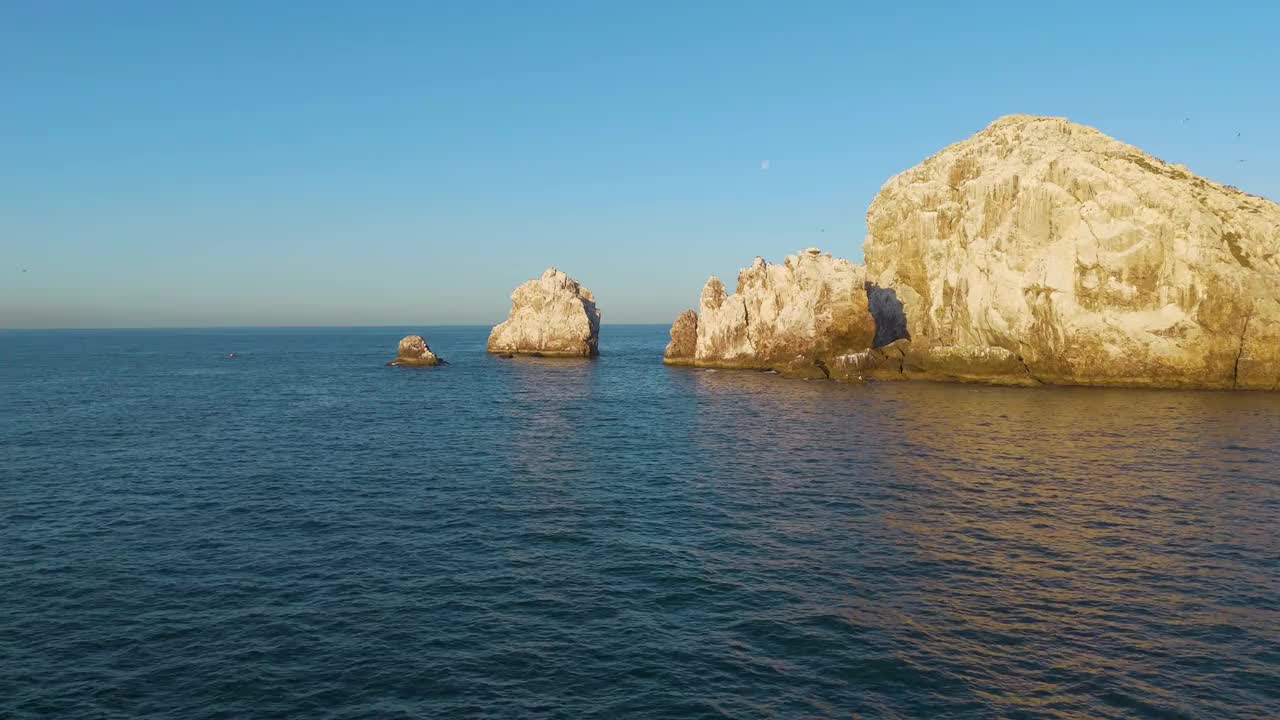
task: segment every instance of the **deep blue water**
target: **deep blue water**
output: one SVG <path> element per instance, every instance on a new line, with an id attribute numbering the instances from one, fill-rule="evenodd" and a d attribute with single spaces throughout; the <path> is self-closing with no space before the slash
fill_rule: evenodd
<path id="1" fill-rule="evenodd" d="M 433 328 L 424 333 L 449 367 L 384 368 L 405 328 L 0 333 L 0 717 L 117 718 L 778 718 L 827 717 L 1275 718 L 1280 711 L 1280 394 L 1004 388 L 915 383 L 847 386 L 760 374 L 665 368 L 659 361 L 665 328 L 605 326 L 597 361 L 505 360 L 484 355 L 485 328 Z"/>

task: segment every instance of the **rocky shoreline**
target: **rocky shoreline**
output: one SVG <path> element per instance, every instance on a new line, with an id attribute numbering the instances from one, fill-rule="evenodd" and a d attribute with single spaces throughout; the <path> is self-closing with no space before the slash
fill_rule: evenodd
<path id="1" fill-rule="evenodd" d="M 971 138 L 955 144 L 886 182 L 869 207 L 864 267 L 809 249 L 772 266 L 759 258 L 740 274 L 733 295 L 713 276 L 703 288 L 697 313 L 686 311 L 674 322 L 664 363 L 713 368 L 771 369 L 783 374 L 844 380 L 915 379 L 1019 385 L 1043 384 L 1280 390 L 1280 205 L 1204 179 L 1085 126 L 1057 118 L 1017 115 L 1001 118 Z"/>
<path id="2" fill-rule="evenodd" d="M 759 257 L 738 273 L 733 293 L 714 275 L 703 285 L 696 309 L 681 311 L 670 328 L 662 362 L 673 366 L 774 371 L 787 376 L 845 381 L 916 379 L 1008 385 L 1057 385 L 1280 390 L 1280 205 L 1194 175 L 1093 129 L 1061 118 L 1011 114 L 888 180 L 868 207 L 863 265 L 809 247 L 774 265 Z M 486 351 L 504 357 L 596 357 L 601 315 L 592 292 L 555 267 L 514 289 L 508 318 L 491 330 Z M 394 364 L 429 365 L 442 363 L 418 336 L 404 338 Z"/>

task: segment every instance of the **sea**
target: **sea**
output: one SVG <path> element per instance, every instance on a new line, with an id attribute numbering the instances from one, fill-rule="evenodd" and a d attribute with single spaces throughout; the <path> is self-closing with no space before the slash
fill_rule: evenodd
<path id="1" fill-rule="evenodd" d="M 1280 718 L 1280 394 L 807 381 L 765 373 L 664 367 L 665 326 L 605 326 L 596 360 L 508 359 L 487 355 L 482 327 L 287 328 L 0 332 L 0 718 L 28 718 Z M 434 368 L 386 367 L 401 336 L 418 332 L 451 364 Z"/>

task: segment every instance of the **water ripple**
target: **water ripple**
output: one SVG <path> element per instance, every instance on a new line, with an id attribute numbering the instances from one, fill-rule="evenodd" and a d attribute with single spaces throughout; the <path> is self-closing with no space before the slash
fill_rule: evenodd
<path id="1" fill-rule="evenodd" d="M 95 360 L 60 353 L 68 333 L 0 333 L 0 716 L 17 718 L 818 717 L 1270 718 L 1280 716 L 1280 482 L 1280 397 L 1254 394 L 798 382 L 760 373 L 704 372 L 660 366 L 663 328 L 606 328 L 598 362 L 504 360 L 483 354 L 484 329 L 439 327 L 426 334 L 453 365 L 430 370 L 381 367 L 403 329 L 105 332 L 73 337 Z"/>

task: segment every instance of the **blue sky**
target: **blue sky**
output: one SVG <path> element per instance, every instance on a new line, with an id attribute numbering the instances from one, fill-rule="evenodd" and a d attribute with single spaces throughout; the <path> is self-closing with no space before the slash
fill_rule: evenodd
<path id="1" fill-rule="evenodd" d="M 772 260 L 809 245 L 860 260 L 866 207 L 884 180 L 1008 112 L 1065 115 L 1213 179 L 1280 200 L 1280 53 L 1275 36 L 1280 10 L 1265 3 L 1162 4 L 1156 12 L 1136 3 L 873 3 L 462 3 L 83 3 L 0 2 L 0 327 L 114 327 L 279 324 L 483 324 L 504 318 L 512 286 L 554 264 L 596 291 L 606 322 L 665 322 L 695 300 L 709 273 L 730 279 L 757 254 Z"/>

